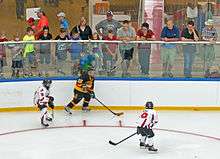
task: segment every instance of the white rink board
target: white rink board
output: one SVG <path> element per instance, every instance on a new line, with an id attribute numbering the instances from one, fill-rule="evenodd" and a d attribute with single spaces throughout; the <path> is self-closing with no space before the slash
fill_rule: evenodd
<path id="1" fill-rule="evenodd" d="M 154 101 L 156 106 L 195 106 L 220 106 L 220 81 L 123 81 L 117 80 L 113 81 L 105 80 L 95 80 L 95 88 L 96 96 L 108 106 L 142 106 L 147 99 Z M 33 107 L 33 95 L 36 89 L 41 85 L 41 81 L 25 81 L 20 82 L 4 82 L 0 83 L 0 108 L 15 107 Z M 61 106 L 68 103 L 71 99 L 73 95 L 73 86 L 75 83 L 75 81 L 61 80 L 54 81 L 51 89 L 51 93 L 55 98 L 55 105 Z M 95 100 L 91 100 L 91 105 L 99 105 Z"/>

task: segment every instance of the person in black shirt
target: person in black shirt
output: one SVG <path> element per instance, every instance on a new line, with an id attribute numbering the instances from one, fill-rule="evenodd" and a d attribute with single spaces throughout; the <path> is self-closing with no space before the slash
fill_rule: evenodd
<path id="1" fill-rule="evenodd" d="M 192 66 L 194 61 L 196 50 L 196 45 L 194 44 L 183 44 L 184 63 L 184 76 L 187 78 L 191 78 L 192 76 Z M 198 41 L 199 39 L 199 34 L 197 30 L 195 28 L 194 23 L 193 21 L 189 21 L 186 28 L 182 31 L 181 40 L 184 41 Z"/>
<path id="2" fill-rule="evenodd" d="M 67 52 L 69 48 L 69 47 L 68 43 L 58 42 L 56 44 L 56 52 L 55 54 L 57 58 L 56 65 L 57 63 L 57 72 L 63 75 L 65 75 L 65 73 L 64 69 L 67 57 Z M 69 40 L 69 38 L 65 29 L 61 28 L 60 30 L 60 34 L 54 39 L 56 40 Z"/>

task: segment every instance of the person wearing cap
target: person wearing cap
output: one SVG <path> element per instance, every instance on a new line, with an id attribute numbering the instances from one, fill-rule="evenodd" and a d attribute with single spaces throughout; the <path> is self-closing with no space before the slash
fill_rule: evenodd
<path id="1" fill-rule="evenodd" d="M 36 12 L 37 16 L 38 16 L 39 20 L 36 26 L 36 31 L 35 33 L 36 39 L 40 39 L 39 38 L 43 33 L 43 28 L 46 27 L 44 26 L 49 27 L 49 22 L 47 17 L 43 11 L 42 9 L 38 9 Z"/>
<path id="2" fill-rule="evenodd" d="M 208 73 L 209 75 L 209 68 L 213 65 L 215 58 L 215 54 L 214 45 L 212 44 L 211 43 L 213 43 L 216 41 L 217 41 L 218 35 L 217 31 L 214 27 L 214 21 L 212 19 L 208 19 L 205 23 L 205 28 L 203 28 L 202 35 L 202 40 L 210 42 L 209 44 L 204 44 L 203 47 L 203 54 L 204 64 L 205 78 Z"/>
<path id="3" fill-rule="evenodd" d="M 68 31 L 69 29 L 69 23 L 67 19 L 65 17 L 65 13 L 63 12 L 61 12 L 57 14 L 58 19 L 60 23 L 60 28 L 62 28 Z"/>
<path id="4" fill-rule="evenodd" d="M 117 35 L 117 30 L 122 27 L 122 24 L 116 20 L 113 19 L 113 13 L 112 11 L 108 11 L 106 14 L 106 19 L 99 22 L 96 26 L 97 27 L 95 27 L 98 34 L 103 37 L 108 35 L 109 30 L 112 30 L 114 35 Z"/>
<path id="5" fill-rule="evenodd" d="M 35 21 L 36 20 L 32 17 L 31 17 L 27 20 L 27 24 L 34 30 L 36 30 Z"/>
<path id="6" fill-rule="evenodd" d="M 143 43 L 138 45 L 138 55 L 139 63 L 141 67 L 141 71 L 142 75 L 148 76 L 149 74 L 150 55 L 151 53 L 151 44 Z M 152 30 L 149 29 L 149 24 L 145 22 L 145 23 L 142 24 L 141 29 L 140 28 L 137 32 L 137 40 L 141 41 L 154 40 L 155 40 L 155 35 Z"/>

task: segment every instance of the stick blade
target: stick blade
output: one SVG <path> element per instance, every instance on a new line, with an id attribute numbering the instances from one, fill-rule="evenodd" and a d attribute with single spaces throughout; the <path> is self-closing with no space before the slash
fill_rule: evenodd
<path id="1" fill-rule="evenodd" d="M 114 145 L 118 145 L 110 140 L 109 143 L 110 144 L 116 146 Z"/>
<path id="2" fill-rule="evenodd" d="M 123 112 L 119 112 L 121 113 L 116 113 L 117 116 L 120 116 L 124 114 Z"/>

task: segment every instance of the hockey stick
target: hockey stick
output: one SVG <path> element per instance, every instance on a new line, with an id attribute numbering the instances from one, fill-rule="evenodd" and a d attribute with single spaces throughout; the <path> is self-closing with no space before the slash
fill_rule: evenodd
<path id="1" fill-rule="evenodd" d="M 117 145 L 132 137 L 138 133 L 136 132 L 131 135 L 127 137 L 116 143 L 111 141 L 110 139 L 109 144 L 116 146 Z"/>
<path id="2" fill-rule="evenodd" d="M 124 114 L 123 112 L 118 113 L 114 112 L 103 103 L 98 99 L 95 97 L 96 100 L 104 107 L 108 110 L 115 115 L 120 116 Z"/>
<path id="3" fill-rule="evenodd" d="M 51 115 L 54 120 L 54 109 L 52 109 L 52 111 Z"/>

